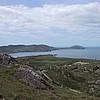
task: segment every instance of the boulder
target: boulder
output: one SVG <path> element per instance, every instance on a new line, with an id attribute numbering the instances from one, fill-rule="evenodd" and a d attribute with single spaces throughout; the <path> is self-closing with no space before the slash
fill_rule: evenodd
<path id="1" fill-rule="evenodd" d="M 0 65 L 8 67 L 12 67 L 12 63 L 13 65 L 15 61 L 16 63 L 16 60 L 14 58 L 7 54 L 0 54 Z"/>

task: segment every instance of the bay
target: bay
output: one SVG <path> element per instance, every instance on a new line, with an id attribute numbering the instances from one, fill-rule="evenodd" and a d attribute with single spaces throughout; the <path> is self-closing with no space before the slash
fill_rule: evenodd
<path id="1" fill-rule="evenodd" d="M 41 55 L 51 54 L 55 55 L 55 53 L 57 57 L 73 58 L 78 58 L 89 59 L 93 59 L 100 60 L 100 48 L 87 48 L 85 49 L 65 49 L 57 50 L 49 52 L 24 52 L 14 53 L 10 54 L 11 56 L 16 57 L 32 56 Z"/>

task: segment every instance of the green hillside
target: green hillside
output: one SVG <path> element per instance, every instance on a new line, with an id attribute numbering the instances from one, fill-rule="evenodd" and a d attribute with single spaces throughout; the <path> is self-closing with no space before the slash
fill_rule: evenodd
<path id="1" fill-rule="evenodd" d="M 0 53 L 12 53 L 25 52 L 48 52 L 53 50 L 66 49 L 86 49 L 84 47 L 77 45 L 76 45 L 69 47 L 63 47 L 65 48 L 61 47 L 63 48 L 58 47 L 54 47 L 46 45 L 41 44 L 39 45 L 12 45 L 4 46 L 0 46 Z"/>
<path id="2" fill-rule="evenodd" d="M 47 52 L 52 50 L 56 50 L 57 48 L 45 45 L 9 45 L 7 46 L 1 46 L 0 49 L 0 53 L 10 53 L 23 52 Z"/>
<path id="3" fill-rule="evenodd" d="M 51 55 L 45 55 L 43 56 L 35 56 L 25 57 L 15 58 L 16 62 L 13 62 L 12 67 L 6 68 L 8 67 L 3 66 L 1 61 L 0 68 L 0 96 L 4 97 L 7 100 L 99 100 L 100 94 L 100 72 L 99 74 L 100 68 L 100 61 L 94 60 L 78 59 L 64 58 L 60 58 L 54 57 Z M 34 72 L 39 70 L 44 72 L 50 79 L 49 82 L 52 83 L 52 84 L 54 88 L 53 90 L 49 89 L 39 89 L 33 88 L 29 85 L 22 82 L 16 77 L 15 72 L 16 74 L 16 69 L 20 66 L 24 66 L 25 68 L 25 65 L 29 66 L 34 69 Z"/>

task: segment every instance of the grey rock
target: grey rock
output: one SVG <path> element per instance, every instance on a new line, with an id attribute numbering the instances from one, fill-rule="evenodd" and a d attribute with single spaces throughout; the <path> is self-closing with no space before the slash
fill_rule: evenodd
<path id="1" fill-rule="evenodd" d="M 100 85 L 100 80 L 97 80 L 96 83 L 98 85 Z"/>
<path id="2" fill-rule="evenodd" d="M 53 86 L 43 77 L 45 76 L 40 76 L 43 74 L 40 73 L 38 74 L 31 69 L 29 68 L 23 68 L 21 67 L 17 69 L 16 74 L 15 74 L 18 79 L 22 82 L 23 82 L 28 85 L 34 87 L 32 88 L 41 89 L 53 89 Z"/>
<path id="3" fill-rule="evenodd" d="M 94 92 L 94 88 L 90 88 L 89 93 L 89 94 L 93 94 Z"/>
<path id="4" fill-rule="evenodd" d="M 94 72 L 96 75 L 100 75 L 100 69 L 98 69 Z"/>
<path id="5" fill-rule="evenodd" d="M 7 54 L 0 54 L 0 65 L 8 67 L 13 67 L 11 66 L 15 63 L 13 62 L 17 62 L 14 58 Z"/>

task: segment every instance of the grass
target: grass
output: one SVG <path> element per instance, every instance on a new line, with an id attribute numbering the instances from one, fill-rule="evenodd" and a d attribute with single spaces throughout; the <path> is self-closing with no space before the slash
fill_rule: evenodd
<path id="1" fill-rule="evenodd" d="M 43 90 L 33 89 L 33 88 L 22 83 L 17 79 L 16 78 L 14 75 L 16 68 L 17 67 L 13 67 L 8 69 L 1 66 L 0 67 L 0 95 L 5 96 L 3 97 L 7 100 L 99 100 L 99 97 L 95 97 L 97 96 L 87 94 L 86 89 L 87 91 L 87 82 L 88 80 L 92 80 L 94 77 L 95 79 L 97 78 L 91 71 L 87 72 L 83 72 L 82 69 L 85 67 L 87 67 L 89 71 L 90 70 L 92 69 L 94 65 L 100 64 L 100 61 L 94 60 L 79 59 L 63 58 L 57 58 L 49 55 L 47 56 L 37 56 L 25 57 L 17 58 L 18 62 L 22 64 L 27 64 L 34 68 L 35 70 L 39 70 L 42 66 L 42 70 L 43 69 L 47 71 L 45 73 L 54 81 L 60 84 L 61 85 L 54 84 L 54 90 Z M 66 78 L 65 79 L 60 70 L 61 68 L 64 72 L 64 73 L 71 68 L 75 68 L 73 67 L 77 67 L 81 70 L 75 72 L 75 78 L 70 77 Z M 74 65 L 75 62 L 80 62 L 78 61 L 89 62 L 89 64 L 87 65 Z M 76 93 L 76 92 L 69 90 L 71 89 L 80 91 L 80 93 Z M 58 66 L 58 69 L 55 67 Z M 60 86 L 63 85 L 63 87 Z M 61 67 L 64 66 L 66 67 Z M 51 65 L 51 69 L 50 67 Z M 69 66 L 70 65 L 72 66 Z"/>

